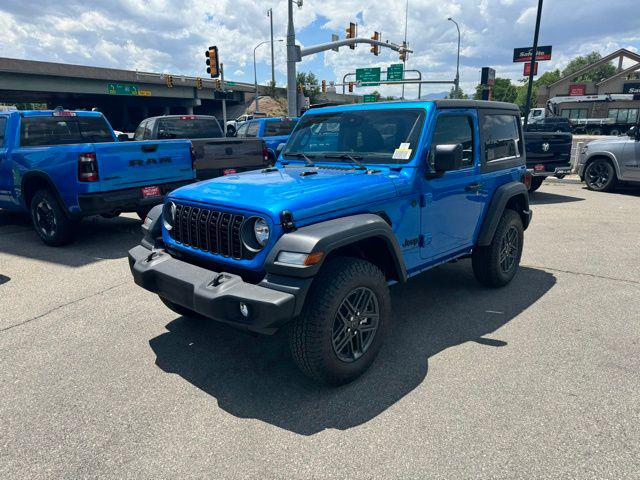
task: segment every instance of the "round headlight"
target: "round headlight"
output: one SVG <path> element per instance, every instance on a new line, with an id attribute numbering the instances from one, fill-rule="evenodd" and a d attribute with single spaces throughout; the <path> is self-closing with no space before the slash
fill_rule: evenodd
<path id="1" fill-rule="evenodd" d="M 171 230 L 175 224 L 176 214 L 176 204 L 170 201 L 165 203 L 163 209 L 163 222 L 166 230 Z"/>
<path id="2" fill-rule="evenodd" d="M 257 242 L 263 248 L 267 243 L 269 239 L 270 233 L 269 227 L 266 221 L 261 218 L 257 218 L 253 225 L 254 235 Z"/>

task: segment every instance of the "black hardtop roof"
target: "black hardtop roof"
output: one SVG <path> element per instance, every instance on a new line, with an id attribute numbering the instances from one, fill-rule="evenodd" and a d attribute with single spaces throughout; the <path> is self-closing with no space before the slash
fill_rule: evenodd
<path id="1" fill-rule="evenodd" d="M 519 112 L 519 108 L 516 104 L 505 102 L 492 101 L 474 100 L 450 99 L 433 100 L 438 109 L 457 108 L 493 109 L 504 110 L 511 110 Z"/>

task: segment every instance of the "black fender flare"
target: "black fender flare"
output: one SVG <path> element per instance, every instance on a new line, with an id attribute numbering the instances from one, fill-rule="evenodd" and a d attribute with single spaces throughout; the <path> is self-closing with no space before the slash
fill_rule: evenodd
<path id="1" fill-rule="evenodd" d="M 402 253 L 391 227 L 381 216 L 373 214 L 358 214 L 325 221 L 302 227 L 292 232 L 286 233 L 278 240 L 267 256 L 265 263 L 265 269 L 268 274 L 307 278 L 315 276 L 330 253 L 340 248 L 355 244 L 361 241 L 373 238 L 382 239 L 392 260 L 396 275 L 400 282 L 405 282 L 408 276 Z M 318 252 L 324 252 L 323 260 L 317 264 L 308 266 L 300 266 L 280 263 L 276 260 L 281 251 L 295 252 L 308 254 Z"/>
<path id="2" fill-rule="evenodd" d="M 20 183 L 20 201 L 25 209 L 29 211 L 31 206 L 27 205 L 25 194 L 25 185 L 33 179 L 36 179 L 45 183 L 53 194 L 61 207 L 67 216 L 71 217 L 70 213 L 66 204 L 63 200 L 55 184 L 48 174 L 39 170 L 26 172 L 22 177 Z"/>
<path id="3" fill-rule="evenodd" d="M 491 243 L 501 217 L 510 200 L 518 196 L 525 198 L 518 212 L 523 217 L 523 225 L 525 229 L 528 227 L 531 216 L 528 192 L 525 185 L 521 182 L 512 181 L 497 188 L 490 203 L 477 240 L 477 245 L 482 246 L 486 246 Z"/>

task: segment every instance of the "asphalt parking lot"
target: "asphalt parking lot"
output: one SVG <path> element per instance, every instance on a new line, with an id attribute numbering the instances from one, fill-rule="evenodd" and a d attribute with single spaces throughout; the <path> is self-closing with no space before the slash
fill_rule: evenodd
<path id="1" fill-rule="evenodd" d="M 474 281 L 468 260 L 446 265 L 393 289 L 394 327 L 376 363 L 364 377 L 341 389 L 320 388 L 304 378 L 293 366 L 283 337 L 252 337 L 223 326 L 177 317 L 156 298 L 133 284 L 125 255 L 138 241 L 140 222 L 132 217 L 88 219 L 76 244 L 58 249 L 43 246 L 24 217 L 0 213 L 0 478 L 368 478 L 639 478 L 640 467 L 640 189 L 605 193 L 588 192 L 573 176 L 561 181 L 549 180 L 532 197 L 534 219 L 526 237 L 522 269 L 512 284 L 501 290 L 486 290 Z"/>

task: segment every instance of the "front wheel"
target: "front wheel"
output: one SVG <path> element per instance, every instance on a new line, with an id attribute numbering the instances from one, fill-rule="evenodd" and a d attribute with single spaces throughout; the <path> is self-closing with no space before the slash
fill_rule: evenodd
<path id="1" fill-rule="evenodd" d="M 74 239 L 75 222 L 68 217 L 51 191 L 47 190 L 39 190 L 34 195 L 30 204 L 30 211 L 33 224 L 36 231 L 45 244 L 52 246 L 61 246 L 70 243 Z"/>
<path id="2" fill-rule="evenodd" d="M 585 170 L 584 177 L 587 188 L 594 191 L 601 191 L 605 192 L 613 189 L 617 180 L 614 169 L 611 163 L 604 159 L 597 159 L 588 164 Z"/>
<path id="3" fill-rule="evenodd" d="M 489 287 L 500 287 L 509 283 L 517 273 L 523 249 L 524 231 L 520 214 L 507 208 L 499 222 L 492 240 L 488 246 L 477 246 L 472 252 L 472 264 L 474 275 L 479 282 Z"/>
<path id="4" fill-rule="evenodd" d="M 358 258 L 340 257 L 327 263 L 315 280 L 300 316 L 295 320 L 291 331 L 290 344 L 293 357 L 301 370 L 309 377 L 319 382 L 336 385 L 351 382 L 367 370 L 376 357 L 382 345 L 390 317 L 390 295 L 383 272 L 370 262 Z"/>

